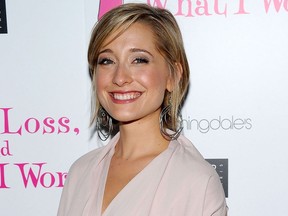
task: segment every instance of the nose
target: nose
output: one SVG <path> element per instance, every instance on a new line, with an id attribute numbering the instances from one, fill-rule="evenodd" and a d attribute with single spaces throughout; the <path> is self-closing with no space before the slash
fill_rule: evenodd
<path id="1" fill-rule="evenodd" d="M 124 64 L 118 64 L 115 71 L 112 82 L 118 86 L 123 86 L 132 82 L 132 79 L 131 74 L 129 68 L 129 67 Z"/>

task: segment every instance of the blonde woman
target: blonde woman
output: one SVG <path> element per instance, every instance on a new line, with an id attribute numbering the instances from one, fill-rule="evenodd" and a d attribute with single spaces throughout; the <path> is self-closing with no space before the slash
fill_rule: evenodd
<path id="1" fill-rule="evenodd" d="M 203 158 L 190 141 L 181 134 L 181 119 L 179 115 L 179 110 L 187 91 L 189 84 L 189 68 L 179 28 L 172 14 L 164 9 L 159 9 L 143 4 L 131 4 L 122 5 L 110 11 L 104 15 L 94 28 L 89 47 L 88 58 L 92 83 L 94 90 L 94 97 L 93 122 L 96 126 L 99 137 L 104 140 L 108 138 L 115 128 L 119 131 L 110 141 L 108 145 L 90 152 L 76 161 L 71 168 L 63 190 L 58 216 L 169 216 L 225 216 L 227 211 L 223 189 L 216 172 Z"/>

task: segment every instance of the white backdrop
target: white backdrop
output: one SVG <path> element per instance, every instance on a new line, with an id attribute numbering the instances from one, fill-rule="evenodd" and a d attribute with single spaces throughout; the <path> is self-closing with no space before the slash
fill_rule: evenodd
<path id="1" fill-rule="evenodd" d="M 288 0 L 201 0 L 180 1 L 172 0 L 114 1 L 114 3 L 141 2 L 154 4 L 169 9 L 175 16 L 182 30 L 191 69 L 191 88 L 183 110 L 184 134 L 189 137 L 205 158 L 225 158 L 229 160 L 228 182 L 229 192 L 227 200 L 230 209 L 229 216 L 255 215 L 268 216 L 286 216 L 288 189 L 286 181 L 288 177 L 288 149 L 287 145 L 288 99 L 287 70 L 288 46 Z M 0 212 L 1 216 L 36 215 L 47 216 L 56 215 L 59 200 L 66 173 L 74 160 L 88 151 L 101 145 L 95 137 L 91 139 L 88 126 L 90 106 L 90 86 L 87 69 L 86 52 L 91 29 L 104 6 L 109 7 L 112 1 L 102 1 L 101 8 L 99 0 L 72 1 L 64 0 L 60 1 L 10 0 L 6 2 L 8 34 L 0 34 Z"/>

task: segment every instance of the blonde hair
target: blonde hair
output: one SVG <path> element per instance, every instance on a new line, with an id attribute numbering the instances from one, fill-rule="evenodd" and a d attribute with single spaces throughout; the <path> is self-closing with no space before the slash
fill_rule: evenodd
<path id="1" fill-rule="evenodd" d="M 183 43 L 183 41 L 180 29 L 173 15 L 166 9 L 155 8 L 146 4 L 136 3 L 128 3 L 115 8 L 106 13 L 95 26 L 93 30 L 88 50 L 89 71 L 93 86 L 93 93 L 92 112 L 91 125 L 95 122 L 99 110 L 101 106 L 97 98 L 95 90 L 96 90 L 94 77 L 96 71 L 99 52 L 106 38 L 120 29 L 122 30 L 112 39 L 112 41 L 120 35 L 133 24 L 137 22 L 149 26 L 154 34 L 155 38 L 155 43 L 157 48 L 161 54 L 166 60 L 170 68 L 170 72 L 174 81 L 174 88 L 171 93 L 166 91 L 163 103 L 161 108 L 171 105 L 169 122 L 165 122 L 165 127 L 174 131 L 177 130 L 179 120 L 178 119 L 179 110 L 187 92 L 189 84 L 189 67 Z M 179 68 L 179 64 L 182 71 L 179 76 Z"/>

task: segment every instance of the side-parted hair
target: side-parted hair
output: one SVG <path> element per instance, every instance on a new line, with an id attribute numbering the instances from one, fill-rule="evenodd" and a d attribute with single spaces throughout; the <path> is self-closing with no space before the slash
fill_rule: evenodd
<path id="1" fill-rule="evenodd" d="M 95 76 L 100 49 L 114 40 L 126 30 L 134 23 L 140 23 L 146 25 L 151 28 L 155 38 L 155 44 L 157 49 L 167 62 L 172 78 L 174 81 L 174 87 L 172 93 L 166 91 L 162 107 L 163 108 L 170 104 L 171 108 L 169 122 L 165 123 L 165 128 L 175 131 L 179 125 L 178 114 L 188 89 L 189 83 L 189 67 L 183 43 L 182 35 L 179 27 L 173 15 L 168 10 L 154 7 L 140 3 L 127 3 L 113 9 L 106 13 L 96 24 L 93 29 L 88 51 L 89 72 L 92 82 L 93 90 L 91 124 L 95 123 L 96 118 L 101 105 L 100 105 L 96 95 Z M 118 31 L 120 32 L 110 41 L 104 43 L 107 37 Z M 182 74 L 178 72 L 180 67 Z"/>

